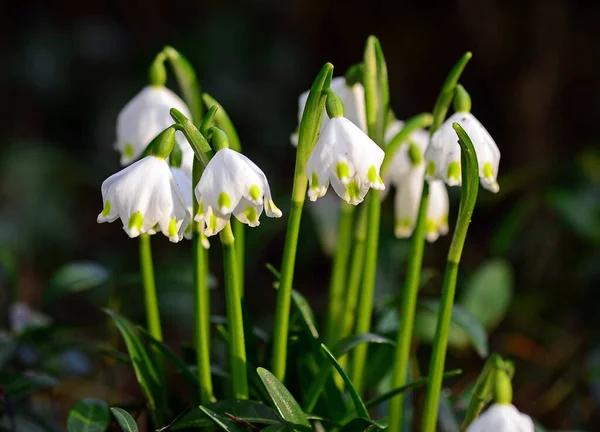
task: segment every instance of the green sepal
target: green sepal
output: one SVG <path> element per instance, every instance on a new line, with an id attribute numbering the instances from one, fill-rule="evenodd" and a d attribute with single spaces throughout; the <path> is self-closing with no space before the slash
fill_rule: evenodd
<path id="1" fill-rule="evenodd" d="M 218 105 L 212 105 L 208 110 L 206 114 L 203 119 L 199 129 L 202 135 L 208 139 L 210 138 L 209 133 L 211 127 L 212 127 L 214 120 L 216 114 L 221 107 Z"/>
<path id="2" fill-rule="evenodd" d="M 166 83 L 167 78 L 167 74 L 166 69 L 164 63 L 166 56 L 163 52 L 159 52 L 154 59 L 149 69 L 149 82 L 150 86 L 157 87 L 164 87 Z"/>
<path id="3" fill-rule="evenodd" d="M 462 85 L 458 84 L 455 89 L 454 102 L 454 108 L 455 112 L 460 113 L 469 113 L 471 110 L 471 97 Z"/>
<path id="4" fill-rule="evenodd" d="M 169 126 L 154 138 L 149 145 L 149 154 L 163 159 L 167 159 L 175 146 L 175 134 L 176 130 L 174 126 Z"/>
<path id="5" fill-rule="evenodd" d="M 196 156 L 205 168 L 214 153 L 207 140 L 187 117 L 175 108 L 171 108 L 170 113 L 171 116 L 178 125 L 178 129 L 183 133 L 192 147 Z"/>
<path id="6" fill-rule="evenodd" d="M 433 115 L 434 119 L 430 131 L 431 136 L 441 125 L 443 123 L 453 97 L 455 93 L 455 89 L 458 83 L 460 77 L 466 65 L 472 56 L 472 52 L 466 52 L 450 71 L 443 85 L 440 93 L 434 107 Z"/>
<path id="7" fill-rule="evenodd" d="M 317 135 L 320 129 L 324 112 L 326 101 L 325 89 L 329 88 L 331 81 L 334 66 L 330 63 L 326 63 L 317 76 L 314 81 L 308 96 L 303 113 L 299 128 L 298 139 L 297 159 L 304 164 L 305 164 L 316 142 Z"/>
<path id="8" fill-rule="evenodd" d="M 344 116 L 344 107 L 342 102 L 339 96 L 335 92 L 330 89 L 327 89 L 326 92 L 327 97 L 326 102 L 326 108 L 329 118 L 342 117 Z"/>
<path id="9" fill-rule="evenodd" d="M 180 168 L 182 163 L 183 154 L 180 145 L 176 142 L 169 157 L 169 165 L 172 167 L 176 168 Z"/>
<path id="10" fill-rule="evenodd" d="M 168 60 L 172 67 L 180 88 L 183 98 L 191 112 L 193 121 L 195 125 L 199 125 L 202 120 L 204 113 L 202 102 L 200 97 L 201 91 L 194 68 L 192 67 L 190 63 L 181 53 L 171 46 L 165 46 L 162 51 Z"/>
<path id="11" fill-rule="evenodd" d="M 358 63 L 349 67 L 345 74 L 346 85 L 350 87 L 358 83 L 362 83 L 363 79 L 364 67 L 363 63 Z"/>
<path id="12" fill-rule="evenodd" d="M 379 145 L 383 147 L 385 130 L 389 105 L 389 88 L 387 68 L 382 49 L 378 39 L 374 36 L 369 36 L 365 48 L 363 62 L 364 66 L 363 83 L 365 90 L 365 104 L 368 132 L 369 136 Z"/>
<path id="13" fill-rule="evenodd" d="M 209 135 L 211 139 L 212 146 L 216 152 L 222 149 L 226 149 L 230 148 L 229 139 L 227 135 L 224 131 L 219 128 L 215 126 L 211 126 L 209 130 Z"/>
<path id="14" fill-rule="evenodd" d="M 220 108 L 215 114 L 214 119 L 216 126 L 223 130 L 227 135 L 229 139 L 230 148 L 241 153 L 241 144 L 236 130 L 229 116 L 221 104 L 209 94 L 203 92 L 202 98 L 207 108 L 217 104 Z"/>
<path id="15" fill-rule="evenodd" d="M 506 371 L 502 368 L 498 368 L 495 372 L 494 377 L 494 396 L 495 402 L 502 405 L 506 405 L 511 404 L 513 394 L 511 381 Z"/>

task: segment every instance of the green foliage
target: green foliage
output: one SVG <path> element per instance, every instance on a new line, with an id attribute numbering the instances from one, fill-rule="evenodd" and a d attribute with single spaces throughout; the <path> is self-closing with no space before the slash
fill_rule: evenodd
<path id="1" fill-rule="evenodd" d="M 62 267 L 51 277 L 49 285 L 44 294 L 44 303 L 49 304 L 70 293 L 85 291 L 102 285 L 108 282 L 111 277 L 110 271 L 98 263 L 85 261 L 73 262 Z"/>
<path id="2" fill-rule="evenodd" d="M 120 408 L 116 407 L 111 407 L 110 410 L 113 415 L 117 421 L 123 432 L 138 432 L 138 428 L 137 424 L 131 415 L 126 411 Z"/>
<path id="3" fill-rule="evenodd" d="M 67 421 L 67 428 L 68 432 L 103 432 L 107 430 L 110 418 L 108 405 L 104 401 L 96 399 L 89 398 L 78 401 L 70 410 Z"/>
<path id="4" fill-rule="evenodd" d="M 264 368 L 258 368 L 257 371 L 275 406 L 281 416 L 287 421 L 295 425 L 306 426 L 304 427 L 310 428 L 310 424 L 305 414 L 299 404 L 285 387 L 274 375 Z"/>

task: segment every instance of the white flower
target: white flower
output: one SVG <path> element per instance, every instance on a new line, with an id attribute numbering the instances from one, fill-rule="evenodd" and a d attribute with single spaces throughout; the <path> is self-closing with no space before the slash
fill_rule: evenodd
<path id="1" fill-rule="evenodd" d="M 396 192 L 394 205 L 395 209 L 395 235 L 399 238 L 406 238 L 412 235 L 416 222 L 422 194 L 425 173 L 424 154 L 427 148 L 429 140 L 429 135 L 427 131 L 420 129 L 412 133 L 408 142 L 402 143 L 401 147 L 397 150 L 385 176 L 385 182 L 391 184 L 396 188 Z M 430 183 L 430 192 L 426 223 L 426 239 L 431 242 L 435 241 L 440 236 L 448 233 L 448 211 L 449 207 L 447 191 L 443 181 L 435 180 Z M 394 121 L 386 131 L 386 142 L 391 141 L 396 134 L 402 129 L 403 125 L 402 121 Z"/>
<path id="2" fill-rule="evenodd" d="M 121 164 L 126 165 L 138 158 L 143 152 L 149 143 L 162 131 L 174 123 L 169 113 L 171 108 L 175 108 L 183 113 L 186 117 L 191 118 L 190 112 L 186 105 L 177 95 L 167 88 L 162 86 L 146 86 L 132 99 L 125 106 L 118 115 L 115 148 L 121 152 Z M 186 147 L 190 147 L 182 133 L 177 131 L 176 137 L 177 142 L 184 152 Z"/>
<path id="3" fill-rule="evenodd" d="M 26 330 L 40 328 L 48 326 L 51 322 L 51 319 L 47 316 L 31 308 L 28 303 L 21 302 L 17 302 L 9 306 L 9 319 L 11 328 L 17 333 L 19 334 Z"/>
<path id="4" fill-rule="evenodd" d="M 466 432 L 534 432 L 535 428 L 532 419 L 528 416 L 520 412 L 511 404 L 502 404 L 494 403 L 483 413 L 468 427 Z"/>
<path id="5" fill-rule="evenodd" d="M 183 163 L 181 168 L 170 167 L 173 177 L 183 197 L 186 207 L 191 215 L 193 211 L 193 189 L 191 175 L 189 177 L 183 167 Z M 192 238 L 192 225 L 190 222 L 184 233 L 184 237 L 189 240 Z M 201 243 L 205 249 L 210 249 L 210 243 L 204 234 L 201 234 Z"/>
<path id="6" fill-rule="evenodd" d="M 195 192 L 199 205 L 199 213 L 194 217 L 196 221 L 205 223 L 205 235 L 210 236 L 215 235 L 223 229 L 232 214 L 240 221 L 252 227 L 259 226 L 259 218 L 264 208 L 268 217 L 281 217 L 282 213 L 273 202 L 267 179 L 263 171 L 245 156 L 231 149 L 221 149 L 215 154 L 206 167 L 196 188 Z"/>
<path id="7" fill-rule="evenodd" d="M 306 171 L 309 181 L 309 188 L 308 195 L 310 200 L 314 201 L 325 194 L 330 182 L 338 195 L 350 204 L 356 205 L 362 202 L 369 189 L 384 190 L 385 186 L 379 174 L 384 157 L 384 151 L 360 129 L 349 120 L 343 117 L 335 117 L 329 121 L 319 138 L 307 162 Z"/>
<path id="8" fill-rule="evenodd" d="M 338 95 L 344 106 L 344 117 L 346 118 L 365 132 L 367 131 L 366 115 L 364 99 L 364 89 L 362 84 L 358 83 L 348 86 L 344 77 L 336 77 L 331 80 L 330 89 Z M 298 124 L 300 124 L 305 106 L 309 95 L 309 90 L 300 95 L 298 102 Z M 329 117 L 324 113 L 320 132 L 322 132 L 329 121 Z M 291 141 L 294 146 L 298 146 L 298 133 L 291 134 Z"/>
<path id="9" fill-rule="evenodd" d="M 174 243 L 180 241 L 191 219 L 191 214 L 188 210 L 185 200 L 170 170 L 166 160 L 155 156 L 147 156 L 108 178 L 102 185 L 102 192 L 104 207 L 103 211 L 98 215 L 98 222 L 112 222 L 120 217 L 127 234 L 132 238 L 144 233 L 152 234 L 156 232 L 155 226 Z"/>
<path id="10" fill-rule="evenodd" d="M 457 135 L 452 125 L 455 121 L 462 126 L 471 139 L 477 155 L 478 161 L 481 185 L 492 192 L 499 192 L 499 186 L 496 179 L 500 160 L 500 152 L 494 140 L 480 122 L 471 113 L 458 112 L 451 115 L 434 134 L 426 154 L 427 164 L 427 179 L 438 178 L 442 179 L 450 186 L 460 185 L 462 181 L 461 174 L 461 154 Z"/>

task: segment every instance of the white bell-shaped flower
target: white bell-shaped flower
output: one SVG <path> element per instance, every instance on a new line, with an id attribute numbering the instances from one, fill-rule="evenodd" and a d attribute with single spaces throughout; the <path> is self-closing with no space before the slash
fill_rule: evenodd
<path id="1" fill-rule="evenodd" d="M 325 195 L 330 182 L 338 195 L 350 204 L 356 205 L 362 202 L 369 189 L 384 190 L 385 186 L 379 174 L 384 157 L 384 151 L 359 128 L 349 120 L 343 117 L 335 117 L 330 119 L 320 136 L 307 162 L 306 173 L 309 180 L 308 198 L 312 201 Z"/>
<path id="2" fill-rule="evenodd" d="M 171 172 L 176 183 L 184 199 L 185 205 L 191 215 L 193 212 L 193 189 L 191 175 L 189 177 L 183 167 L 183 162 L 180 168 L 171 166 Z M 184 233 L 184 238 L 190 240 L 192 237 L 192 225 L 190 222 Z M 210 246 L 210 243 L 204 234 L 201 234 L 201 241 L 204 248 L 209 250 Z"/>
<path id="3" fill-rule="evenodd" d="M 118 115 L 115 147 L 121 154 L 121 164 L 126 165 L 138 158 L 143 152 L 149 143 L 162 131 L 174 123 L 169 113 L 171 108 L 175 108 L 183 113 L 186 117 L 191 118 L 190 112 L 186 105 L 174 92 L 163 86 L 146 86 L 132 99 L 125 106 Z M 176 132 L 176 140 L 184 152 L 189 145 L 181 132 Z"/>
<path id="4" fill-rule="evenodd" d="M 461 171 L 461 153 L 457 135 L 452 126 L 454 122 L 459 123 L 469 136 L 474 146 L 478 161 L 481 186 L 493 192 L 499 192 L 499 186 L 496 179 L 498 172 L 500 157 L 500 152 L 494 140 L 480 122 L 470 112 L 456 112 L 448 118 L 434 134 L 426 153 L 427 165 L 427 179 L 437 178 L 442 179 L 451 187 L 462 184 Z"/>
<path id="5" fill-rule="evenodd" d="M 427 131 L 420 129 L 412 133 L 408 142 L 402 143 L 401 147 L 397 150 L 385 176 L 385 182 L 394 186 L 396 190 L 394 206 L 395 210 L 395 235 L 399 238 L 411 237 L 415 226 L 423 190 L 425 169 L 424 156 L 429 140 L 429 135 Z M 448 215 L 449 205 L 446 187 L 442 181 L 432 181 L 430 185 L 430 192 L 426 223 L 426 239 L 431 242 L 435 241 L 440 236 L 448 233 Z M 403 122 L 396 120 L 386 129 L 386 141 L 388 144 L 403 127 Z"/>
<path id="6" fill-rule="evenodd" d="M 191 219 L 191 215 L 179 187 L 174 178 L 165 159 L 150 155 L 121 170 L 104 181 L 101 188 L 102 192 L 104 208 L 97 218 L 99 223 L 112 222 L 120 218 L 127 233 L 132 238 L 144 233 L 152 234 L 156 233 L 156 227 L 173 242 L 180 241 Z"/>
<path id="7" fill-rule="evenodd" d="M 215 235 L 223 229 L 232 214 L 240 221 L 252 227 L 258 226 L 263 207 L 268 217 L 281 217 L 282 213 L 273 201 L 266 176 L 260 168 L 245 156 L 233 150 L 225 148 L 217 151 L 206 167 L 196 188 L 195 192 L 199 205 L 199 212 L 194 219 L 205 224 L 205 235 L 210 236 Z"/>
<path id="8" fill-rule="evenodd" d="M 504 404 L 494 403 L 484 412 L 468 427 L 466 432 L 534 432 L 535 428 L 532 419 L 528 416 L 520 412 L 511 404 Z"/>
<path id="9" fill-rule="evenodd" d="M 366 114 L 364 98 L 364 88 L 361 83 L 357 83 L 351 86 L 347 85 L 345 77 L 336 77 L 331 80 L 330 89 L 338 95 L 344 107 L 344 117 L 346 118 L 365 132 L 367 131 Z M 305 106 L 310 92 L 306 91 L 299 96 L 298 105 L 298 124 L 300 124 Z M 324 115 L 322 120 L 320 132 L 324 130 L 329 121 L 329 117 Z M 291 141 L 294 146 L 298 146 L 298 132 L 291 135 Z"/>

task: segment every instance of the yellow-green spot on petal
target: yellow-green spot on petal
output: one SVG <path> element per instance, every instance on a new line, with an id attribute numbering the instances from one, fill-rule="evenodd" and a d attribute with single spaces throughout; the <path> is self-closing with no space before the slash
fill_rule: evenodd
<path id="1" fill-rule="evenodd" d="M 431 160 L 428 163 L 427 170 L 427 174 L 430 176 L 434 176 L 436 169 L 435 162 Z"/>
<path id="2" fill-rule="evenodd" d="M 137 211 L 130 216 L 128 224 L 128 228 L 131 230 L 135 230 L 140 231 L 143 225 L 143 216 L 141 212 Z"/>
<path id="3" fill-rule="evenodd" d="M 429 233 L 436 233 L 437 231 L 438 226 L 434 220 L 432 219 L 427 219 L 426 224 L 426 232 Z"/>
<path id="4" fill-rule="evenodd" d="M 349 173 L 349 167 L 347 163 L 343 162 L 339 162 L 336 167 L 336 174 L 337 176 L 340 180 L 349 178 L 350 174 Z"/>
<path id="5" fill-rule="evenodd" d="M 439 225 L 442 226 L 447 226 L 448 224 L 448 215 L 446 214 L 440 218 L 440 222 Z"/>
<path id="6" fill-rule="evenodd" d="M 216 231 L 217 227 L 217 219 L 215 215 L 213 214 L 211 214 L 209 220 L 209 229 L 212 231 Z"/>
<path id="7" fill-rule="evenodd" d="M 126 158 L 132 158 L 134 154 L 134 148 L 132 144 L 132 143 L 127 142 L 124 146 L 124 150 L 123 153 Z"/>
<path id="8" fill-rule="evenodd" d="M 360 199 L 360 190 L 356 181 L 352 181 L 350 182 L 349 182 L 346 188 L 350 199 L 351 201 L 356 199 Z"/>
<path id="9" fill-rule="evenodd" d="M 249 207 L 245 209 L 244 213 L 246 217 L 251 223 L 255 223 L 258 221 L 258 217 L 256 209 L 253 207 Z"/>
<path id="10" fill-rule="evenodd" d="M 396 221 L 396 227 L 399 228 L 410 229 L 411 227 L 411 220 L 408 218 L 401 218 Z"/>
<path id="11" fill-rule="evenodd" d="M 377 183 L 378 181 L 379 176 L 378 176 L 376 168 L 373 164 L 369 168 L 367 175 L 368 181 L 371 183 Z"/>
<path id="12" fill-rule="evenodd" d="M 494 175 L 492 165 L 490 162 L 486 162 L 483 167 L 483 173 L 485 178 L 488 179 L 493 179 L 494 177 Z"/>
<path id="13" fill-rule="evenodd" d="M 107 200 L 101 214 L 102 217 L 106 217 L 110 214 L 111 210 L 111 204 L 110 200 Z"/>
<path id="14" fill-rule="evenodd" d="M 448 179 L 452 179 L 458 181 L 460 177 L 460 173 L 461 169 L 460 163 L 457 161 L 452 161 L 448 166 L 447 175 Z"/>
<path id="15" fill-rule="evenodd" d="M 198 214 L 200 215 L 204 214 L 204 208 L 203 201 L 200 201 L 198 204 Z"/>
<path id="16" fill-rule="evenodd" d="M 172 218 L 169 223 L 168 230 L 168 235 L 170 238 L 174 238 L 178 236 L 178 233 L 176 219 L 174 218 Z"/>
<path id="17" fill-rule="evenodd" d="M 311 188 L 314 189 L 318 189 L 319 187 L 319 179 L 317 173 L 313 171 L 311 178 Z"/>
<path id="18" fill-rule="evenodd" d="M 261 194 L 261 192 L 259 186 L 254 184 L 254 185 L 251 186 L 249 191 L 250 193 L 250 195 L 253 200 L 257 200 L 260 198 Z"/>
<path id="19" fill-rule="evenodd" d="M 409 142 L 408 154 L 410 159 L 413 166 L 417 166 L 421 164 L 423 161 L 423 153 L 418 145 L 413 142 Z"/>
<path id="20" fill-rule="evenodd" d="M 231 200 L 229 196 L 226 192 L 221 192 L 218 197 L 218 202 L 219 208 L 223 208 L 230 209 L 231 207 Z"/>

